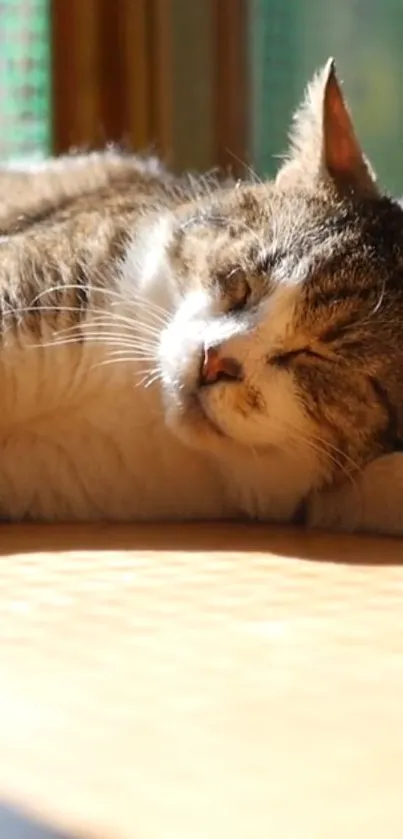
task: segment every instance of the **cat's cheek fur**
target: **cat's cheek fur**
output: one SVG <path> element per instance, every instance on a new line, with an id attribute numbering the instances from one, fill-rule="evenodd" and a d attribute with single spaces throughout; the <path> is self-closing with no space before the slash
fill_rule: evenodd
<path id="1" fill-rule="evenodd" d="M 314 495 L 307 504 L 307 523 L 309 527 L 323 529 L 375 533 L 390 535 L 403 535 L 403 453 L 393 453 L 379 458 L 369 463 L 355 479 Z"/>
<path id="2" fill-rule="evenodd" d="M 230 384 L 207 390 L 203 400 L 207 415 L 221 428 L 222 432 L 241 444 L 258 450 L 262 448 L 270 449 L 274 448 L 280 451 L 297 450 L 300 446 L 306 454 L 306 441 L 309 437 L 311 429 L 309 422 L 299 402 L 293 376 L 283 371 L 266 369 L 258 363 L 251 365 L 246 382 L 234 387 Z"/>

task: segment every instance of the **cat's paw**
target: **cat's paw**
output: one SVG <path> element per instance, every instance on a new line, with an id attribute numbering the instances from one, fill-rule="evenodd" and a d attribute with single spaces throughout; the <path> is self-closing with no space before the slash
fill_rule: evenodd
<path id="1" fill-rule="evenodd" d="M 393 453 L 374 460 L 364 468 L 362 472 L 351 481 L 315 494 L 309 499 L 307 507 L 307 523 L 309 527 L 345 531 L 375 533 L 389 535 L 403 535 L 403 454 Z"/>

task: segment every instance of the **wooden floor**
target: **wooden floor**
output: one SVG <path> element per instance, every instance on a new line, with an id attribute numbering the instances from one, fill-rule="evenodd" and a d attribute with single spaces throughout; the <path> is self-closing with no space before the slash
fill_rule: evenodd
<path id="1" fill-rule="evenodd" d="M 205 526 L 201 527 L 107 528 L 5 528 L 1 530 L 0 584 L 0 798 L 54 827 L 77 836 L 105 839 L 377 839 L 402 839 L 403 828 L 403 542 L 337 537 L 264 529 Z"/>

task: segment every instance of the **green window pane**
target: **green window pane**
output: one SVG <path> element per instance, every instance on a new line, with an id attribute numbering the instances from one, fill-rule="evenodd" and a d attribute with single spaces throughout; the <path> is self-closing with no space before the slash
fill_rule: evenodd
<path id="1" fill-rule="evenodd" d="M 49 0 L 0 0 L 0 160 L 16 160 L 26 157 L 41 157 L 49 153 L 51 144 L 50 89 L 50 49 Z"/>
<path id="2" fill-rule="evenodd" d="M 287 147 L 287 135 L 292 113 L 302 96 L 306 83 L 316 70 L 331 55 L 336 58 L 339 75 L 343 81 L 360 139 L 383 184 L 394 193 L 403 193 L 403 172 L 401 142 L 403 131 L 403 97 L 401 93 L 401 80 L 403 73 L 403 0 L 319 0 L 249 0 L 249 36 L 252 76 L 251 83 L 252 116 L 251 145 L 254 164 L 258 172 L 271 174 L 279 167 L 275 155 L 281 155 Z"/>

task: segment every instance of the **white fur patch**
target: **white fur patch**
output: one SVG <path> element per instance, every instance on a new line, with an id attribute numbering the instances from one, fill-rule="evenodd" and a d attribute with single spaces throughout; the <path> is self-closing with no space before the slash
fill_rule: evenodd
<path id="1" fill-rule="evenodd" d="M 174 280 L 168 260 L 166 251 L 171 238 L 173 222 L 171 214 L 156 217 L 155 221 L 148 220 L 139 226 L 134 237 L 129 245 L 121 267 L 121 279 L 129 300 L 134 294 L 154 302 L 164 309 L 171 310 L 174 293 Z"/>

